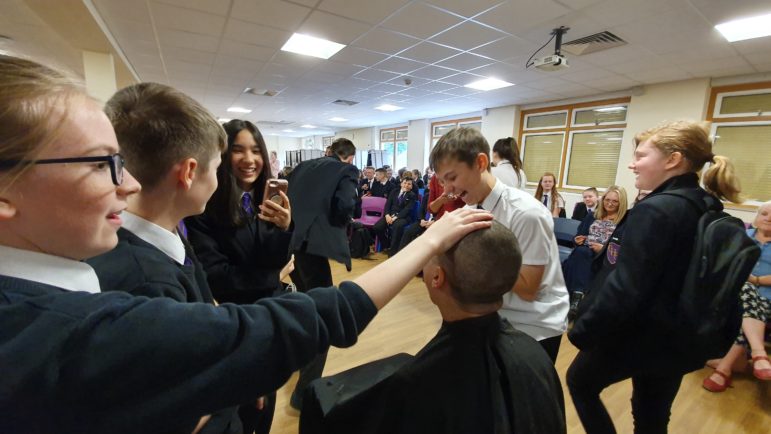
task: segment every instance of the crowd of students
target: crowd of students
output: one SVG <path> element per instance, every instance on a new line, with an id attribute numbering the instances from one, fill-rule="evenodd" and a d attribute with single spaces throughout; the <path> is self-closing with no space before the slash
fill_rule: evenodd
<path id="1" fill-rule="evenodd" d="M 299 165 L 289 176 L 289 191 L 265 201 L 265 187 L 278 168 L 256 126 L 236 119 L 221 126 L 200 103 L 165 85 L 142 83 L 118 91 L 102 109 L 68 75 L 31 61 L 0 55 L 0 188 L 0 391 L 0 432 L 147 432 L 214 433 L 269 432 L 276 391 L 294 371 L 313 367 L 291 400 L 298 409 L 307 383 L 320 376 L 328 346 L 351 346 L 371 319 L 419 272 L 444 321 L 436 337 L 371 400 L 384 403 L 368 421 L 367 432 L 565 432 L 564 400 L 554 366 L 567 325 L 569 296 L 555 238 L 553 218 L 565 213 L 554 175 L 544 174 L 534 196 L 522 190 L 527 183 L 514 139 L 499 140 L 492 149 L 477 129 L 455 128 L 438 140 L 429 157 L 433 177 L 403 171 L 396 186 L 389 169 L 366 168 L 358 185 L 352 161 L 355 145 L 344 139 L 334 143 L 328 156 Z M 674 122 L 637 134 L 632 164 L 636 188 L 651 192 L 627 213 L 625 190 L 610 186 L 600 199 L 589 189 L 573 217 L 585 216 L 573 263 L 576 269 L 595 259 L 593 275 L 564 274 L 587 292 L 567 338 L 581 350 L 567 371 L 567 384 L 583 426 L 591 433 L 616 432 L 598 394 L 608 385 L 632 377 L 635 432 L 666 432 L 671 407 L 683 375 L 704 364 L 689 353 L 687 343 L 673 340 L 673 296 L 681 292 L 700 213 L 669 190 L 739 202 L 739 189 L 728 159 L 713 155 L 707 129 L 696 123 Z M 373 231 L 391 243 L 391 258 L 351 281 L 332 286 L 328 259 L 351 263 L 341 241 L 358 199 L 378 193 L 387 196 L 386 212 Z M 769 204 L 761 206 L 752 236 L 764 251 L 744 290 L 745 313 L 756 321 L 767 318 Z M 770 379 L 768 357 L 755 347 L 757 325 L 748 319 L 743 331 L 750 342 L 757 378 Z M 405 211 L 414 209 L 418 179 L 428 186 L 418 221 L 407 229 Z M 713 390 L 729 385 L 733 348 L 712 377 Z M 284 280 L 291 273 L 301 292 L 286 292 Z M 697 174 L 709 162 L 702 184 Z"/>

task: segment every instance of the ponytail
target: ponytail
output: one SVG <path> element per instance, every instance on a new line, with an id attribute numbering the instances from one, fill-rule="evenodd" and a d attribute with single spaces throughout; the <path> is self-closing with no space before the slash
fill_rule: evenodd
<path id="1" fill-rule="evenodd" d="M 713 156 L 714 163 L 710 166 L 704 174 L 702 180 L 706 191 L 716 196 L 722 200 L 727 200 L 734 203 L 741 203 L 743 200 L 740 194 L 741 190 L 738 179 L 735 174 L 734 166 L 728 158 L 723 156 Z"/>

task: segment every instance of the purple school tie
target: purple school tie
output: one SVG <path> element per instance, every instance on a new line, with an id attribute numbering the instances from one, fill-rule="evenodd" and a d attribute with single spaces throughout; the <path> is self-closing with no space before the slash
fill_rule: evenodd
<path id="1" fill-rule="evenodd" d="M 252 206 L 252 202 L 250 193 L 247 192 L 242 195 L 242 208 L 247 215 L 247 216 L 252 217 L 254 214 Z"/>

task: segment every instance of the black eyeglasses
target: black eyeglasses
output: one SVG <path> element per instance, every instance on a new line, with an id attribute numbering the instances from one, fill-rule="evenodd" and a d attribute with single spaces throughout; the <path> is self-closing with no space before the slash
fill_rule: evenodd
<path id="1" fill-rule="evenodd" d="M 121 154 L 115 152 L 115 154 L 104 156 L 83 157 L 69 158 L 45 159 L 32 161 L 28 160 L 0 160 L 0 169 L 6 169 L 21 164 L 51 164 L 74 163 L 83 163 L 104 162 L 109 164 L 113 184 L 117 186 L 121 185 L 123 181 L 123 172 L 125 161 Z"/>

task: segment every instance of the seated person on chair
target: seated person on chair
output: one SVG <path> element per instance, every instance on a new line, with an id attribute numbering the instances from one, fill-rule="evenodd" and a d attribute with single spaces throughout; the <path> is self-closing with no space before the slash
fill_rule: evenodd
<path id="1" fill-rule="evenodd" d="M 711 375 L 703 380 L 703 387 L 712 392 L 724 392 L 731 384 L 731 371 L 747 371 L 747 349 L 749 349 L 752 362 L 752 373 L 758 380 L 771 381 L 771 364 L 765 349 L 764 336 L 766 323 L 771 317 L 771 200 L 759 206 L 752 228 L 748 229 L 747 234 L 761 246 L 761 255 L 741 291 L 740 296 L 743 313 L 742 327 L 734 344 L 723 359 L 707 364 L 716 368 Z"/>
<path id="2" fill-rule="evenodd" d="M 571 219 L 583 221 L 586 216 L 593 213 L 597 209 L 599 192 L 595 187 L 591 187 L 584 190 L 582 194 L 582 201 L 575 204 Z"/>
<path id="3" fill-rule="evenodd" d="M 385 208 L 384 216 L 373 225 L 373 235 L 378 237 L 385 249 L 391 245 L 398 246 L 400 242 L 405 226 L 413 221 L 413 212 L 414 206 L 417 200 L 417 194 L 413 191 L 413 181 L 410 176 L 401 181 L 401 189 L 394 189 L 390 194 L 386 203 Z"/>
<path id="4" fill-rule="evenodd" d="M 380 197 L 387 198 L 391 190 L 391 185 L 388 181 L 386 169 L 380 168 L 375 171 L 375 179 L 370 190 L 370 195 L 376 197 Z"/>
<path id="5" fill-rule="evenodd" d="M 562 433 L 566 432 L 563 395 L 559 379 L 549 356 L 533 338 L 517 330 L 498 314 L 504 294 L 509 292 L 518 278 L 522 255 L 514 233 L 495 221 L 492 227 L 466 236 L 446 253 L 435 257 L 423 267 L 423 280 L 433 303 L 439 308 L 443 322 L 438 334 L 409 362 L 388 379 L 383 398 L 388 405 L 372 407 L 388 408 L 374 420 L 377 431 L 383 433 Z"/>

